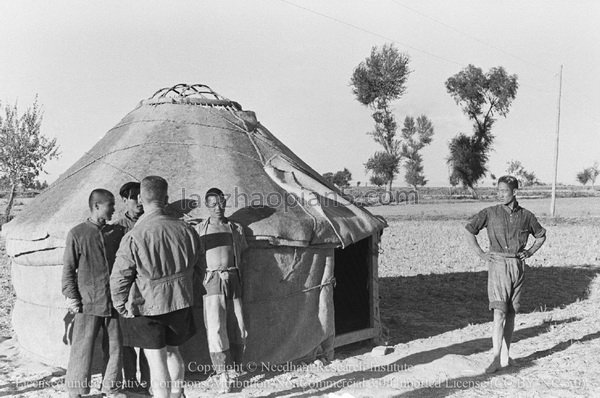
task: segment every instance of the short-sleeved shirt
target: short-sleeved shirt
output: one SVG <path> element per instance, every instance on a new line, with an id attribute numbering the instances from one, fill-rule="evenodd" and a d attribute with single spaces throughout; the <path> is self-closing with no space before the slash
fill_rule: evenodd
<path id="1" fill-rule="evenodd" d="M 546 230 L 542 227 L 533 213 L 521 207 L 515 199 L 513 209 L 507 206 L 502 204 L 485 208 L 471 218 L 465 228 L 472 234 L 477 235 L 483 228 L 487 229 L 491 252 L 503 253 L 515 255 L 524 249 L 530 234 L 537 238 L 545 236 Z"/>

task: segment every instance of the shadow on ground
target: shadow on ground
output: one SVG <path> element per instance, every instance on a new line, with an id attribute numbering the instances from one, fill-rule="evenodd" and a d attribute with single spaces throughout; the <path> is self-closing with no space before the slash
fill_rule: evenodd
<path id="1" fill-rule="evenodd" d="M 445 381 L 442 385 L 442 388 L 424 388 L 396 395 L 395 397 L 408 397 L 437 398 L 446 397 L 460 391 L 465 391 L 463 386 L 476 385 L 480 385 L 495 376 L 499 373 L 491 374 L 483 373 L 475 376 L 457 378 Z M 535 361 L 561 351 L 565 350 L 575 343 L 582 343 L 594 340 L 600 338 L 600 332 L 596 332 L 584 336 L 580 339 L 563 341 L 548 349 L 540 351 L 537 351 L 526 357 L 518 359 L 518 366 L 507 368 L 499 372 L 503 374 L 509 373 L 517 373 L 524 369 L 535 365 Z"/>
<path id="2" fill-rule="evenodd" d="M 473 324 L 491 322 L 492 315 L 488 308 L 487 287 L 487 271 L 481 271 L 384 278 L 380 278 L 380 308 L 383 325 L 387 328 L 387 341 L 393 345 L 436 335 Z M 600 267 L 585 265 L 574 267 L 545 267 L 527 268 L 525 272 L 525 283 L 521 301 L 521 314 L 560 308 L 577 301 L 587 298 L 591 281 L 600 273 Z"/>
<path id="3" fill-rule="evenodd" d="M 312 396 L 328 394 L 350 385 L 380 379 L 393 373 L 397 373 L 396 369 L 406 369 L 432 362 L 448 355 L 458 355 L 467 356 L 487 351 L 491 348 L 491 342 L 489 338 L 479 338 L 443 347 L 415 353 L 401 358 L 393 363 L 380 367 L 373 367 L 366 372 L 362 370 L 329 378 L 318 382 L 320 385 L 328 387 L 319 389 L 317 393 L 313 391 L 296 397 L 308 398 Z M 581 319 L 575 317 L 563 320 L 543 322 L 542 324 L 518 330 L 513 334 L 513 342 L 528 339 L 546 333 L 557 325 L 575 322 Z M 524 358 L 518 359 L 519 367 L 510 371 L 515 371 L 530 366 L 536 360 L 542 357 L 550 355 L 555 352 L 564 350 L 576 341 L 572 340 L 558 344 L 550 349 L 538 352 Z M 285 391 L 281 391 L 270 394 L 268 398 L 280 397 L 285 395 L 306 392 L 306 387 L 298 387 Z M 457 379 L 457 385 L 464 385 L 471 379 L 479 381 L 484 380 L 489 375 L 482 375 Z M 436 390 L 431 394 L 448 394 L 457 391 L 449 388 Z M 424 388 L 423 390 L 409 392 L 407 396 L 419 396 L 423 393 L 427 393 L 430 388 Z M 600 333 L 583 337 L 582 342 L 600 337 Z"/>

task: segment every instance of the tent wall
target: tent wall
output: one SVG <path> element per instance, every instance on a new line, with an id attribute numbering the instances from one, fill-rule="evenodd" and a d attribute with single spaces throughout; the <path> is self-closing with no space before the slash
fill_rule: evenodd
<path id="1" fill-rule="evenodd" d="M 244 312 L 249 335 L 245 357 L 247 361 L 270 363 L 280 363 L 302 358 L 313 358 L 318 355 L 332 356 L 334 332 L 333 289 L 331 283 L 333 276 L 333 249 L 280 247 L 251 247 L 245 254 L 245 265 L 243 270 Z M 15 257 L 12 266 L 12 278 L 17 298 L 13 313 L 13 326 L 21 346 L 28 352 L 48 364 L 65 367 L 68 361 L 69 346 L 65 342 L 70 319 L 61 292 L 62 264 L 40 265 L 40 251 Z M 209 361 L 201 306 L 194 309 L 198 333 L 182 349 L 185 361 L 208 365 Z M 37 266 L 24 265 L 35 260 Z"/>
<path id="2" fill-rule="evenodd" d="M 333 353 L 334 324 L 332 279 L 333 275 L 333 249 L 298 248 L 286 247 L 261 247 L 249 249 L 244 255 L 245 261 L 242 273 L 244 317 L 248 332 L 245 360 L 249 362 L 273 364 L 322 355 L 331 357 Z M 207 364 L 209 360 L 204 330 L 202 330 L 183 346 L 182 352 L 186 361 Z M 195 308 L 195 318 L 198 326 L 203 329 L 202 308 Z"/>

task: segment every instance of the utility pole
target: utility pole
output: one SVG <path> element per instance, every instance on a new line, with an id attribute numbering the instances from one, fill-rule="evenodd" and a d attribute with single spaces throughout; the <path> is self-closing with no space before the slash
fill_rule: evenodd
<path id="1" fill-rule="evenodd" d="M 561 99 L 562 85 L 562 76 L 563 66 L 562 64 L 560 69 L 559 84 L 558 107 L 557 117 L 556 132 L 555 146 L 554 163 L 554 177 L 552 187 L 552 191 L 551 206 L 550 211 L 551 217 L 555 217 L 556 188 L 557 180 L 558 165 L 559 147 L 560 114 Z"/>

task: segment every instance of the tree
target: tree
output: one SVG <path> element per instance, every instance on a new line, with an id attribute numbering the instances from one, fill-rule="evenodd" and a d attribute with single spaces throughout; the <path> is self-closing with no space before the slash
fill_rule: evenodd
<path id="1" fill-rule="evenodd" d="M 374 175 L 370 177 L 370 180 L 371 184 L 376 185 L 374 186 L 380 187 L 386 184 L 386 180 L 380 176 Z"/>
<path id="2" fill-rule="evenodd" d="M 590 180 L 592 187 L 593 190 L 594 188 L 595 182 L 598 176 L 599 174 L 600 176 L 600 164 L 597 162 L 595 162 L 594 165 L 589 168 Z"/>
<path id="3" fill-rule="evenodd" d="M 4 216 L 8 222 L 13 204 L 17 187 L 20 183 L 25 186 L 31 184 L 39 175 L 48 160 L 59 157 L 56 139 L 49 139 L 40 132 L 43 115 L 36 98 L 32 106 L 28 107 L 21 116 L 18 112 L 17 105 L 4 107 L 4 117 L 0 114 L 0 173 L 9 180 L 9 198 L 5 209 Z"/>
<path id="4" fill-rule="evenodd" d="M 382 185 L 389 184 L 390 190 L 391 193 L 391 182 L 396 174 L 399 172 L 400 160 L 398 156 L 392 155 L 384 151 L 378 151 L 370 158 L 365 165 L 366 170 L 372 171 L 373 177 L 377 177 L 378 179 L 384 181 Z"/>
<path id="5" fill-rule="evenodd" d="M 380 49 L 374 46 L 371 51 L 371 55 L 356 67 L 351 78 L 351 85 L 357 100 L 374 111 L 372 117 L 375 122 L 375 129 L 369 133 L 377 143 L 381 145 L 386 156 L 382 156 L 380 152 L 376 152 L 365 164 L 366 168 L 375 176 L 385 179 L 391 192 L 392 183 L 397 173 L 400 160 L 400 141 L 396 138 L 397 124 L 391 109 L 391 102 L 399 99 L 406 92 L 406 82 L 410 73 L 408 67 L 409 59 L 408 55 L 402 53 L 392 44 L 385 45 Z M 381 160 L 385 164 L 376 164 Z"/>
<path id="6" fill-rule="evenodd" d="M 537 185 L 540 183 L 534 172 L 530 172 L 526 171 L 524 167 L 520 161 L 514 160 L 507 163 L 508 166 L 506 170 L 507 174 L 511 175 L 515 177 L 519 180 L 521 186 L 526 186 Z"/>
<path id="7" fill-rule="evenodd" d="M 593 190 L 594 188 L 595 182 L 597 178 L 600 173 L 600 165 L 597 161 L 593 166 L 586 168 L 582 171 L 576 175 L 577 180 L 583 185 L 586 185 L 589 181 Z"/>
<path id="8" fill-rule="evenodd" d="M 578 181 L 579 182 L 583 185 L 585 186 L 591 179 L 590 170 L 591 169 L 587 168 L 582 171 L 578 173 L 577 173 L 576 177 Z"/>
<path id="9" fill-rule="evenodd" d="M 333 183 L 339 187 L 340 187 L 344 188 L 349 186 L 350 184 L 349 183 L 352 179 L 352 175 L 350 171 L 346 168 L 342 169 L 344 170 L 338 171 L 336 172 L 333 177 Z"/>
<path id="10" fill-rule="evenodd" d="M 476 198 L 475 184 L 487 173 L 488 155 L 494 140 L 491 130 L 497 115 L 506 117 L 518 88 L 517 76 L 507 74 L 503 67 L 491 68 L 487 73 L 483 73 L 482 69 L 469 64 L 465 69 L 448 79 L 445 84 L 448 92 L 466 115 L 474 124 L 474 131 L 472 137 L 460 132 L 449 144 L 450 154 L 447 162 L 456 173 L 453 173 L 472 194 Z M 465 158 L 469 155 L 475 156 L 470 162 Z"/>
<path id="11" fill-rule="evenodd" d="M 49 186 L 48 185 L 47 181 L 40 182 L 37 178 L 36 180 L 29 184 L 22 186 L 27 189 L 31 189 L 37 191 L 41 191 L 47 188 Z"/>
<path id="12" fill-rule="evenodd" d="M 330 184 L 334 184 L 333 180 L 334 174 L 331 172 L 327 172 L 322 175 L 324 179 L 330 183 Z"/>
<path id="13" fill-rule="evenodd" d="M 402 134 L 403 141 L 400 154 L 401 158 L 405 159 L 405 164 L 406 170 L 405 181 L 417 190 L 419 186 L 424 186 L 427 182 L 423 174 L 424 168 L 422 162 L 422 157 L 419 151 L 425 146 L 431 143 L 434 132 L 433 123 L 424 115 L 417 117 L 416 124 L 414 118 L 407 116 L 405 119 Z"/>
<path id="14" fill-rule="evenodd" d="M 475 183 L 483 177 L 487 171 L 486 164 L 488 160 L 488 156 L 487 151 L 484 151 L 474 137 L 469 137 L 464 134 L 460 134 L 451 140 L 449 144 L 450 154 L 447 161 L 451 169 L 451 181 L 461 182 L 464 187 L 468 188 L 474 198 L 476 198 L 477 194 L 474 188 Z"/>
<path id="15" fill-rule="evenodd" d="M 454 188 L 460 183 L 460 180 L 459 179 L 453 170 L 450 170 L 449 175 L 449 179 L 450 187 L 449 191 L 451 196 L 453 193 Z"/>
<path id="16" fill-rule="evenodd" d="M 330 172 L 324 173 L 323 176 L 328 182 L 342 188 L 348 187 L 350 185 L 349 183 L 352 179 L 352 175 L 350 171 L 345 167 L 343 170 L 335 172 L 336 173 Z"/>

